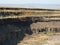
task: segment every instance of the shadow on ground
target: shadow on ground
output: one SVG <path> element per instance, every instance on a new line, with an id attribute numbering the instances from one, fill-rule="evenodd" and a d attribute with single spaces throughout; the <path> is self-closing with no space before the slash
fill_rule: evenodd
<path id="1" fill-rule="evenodd" d="M 18 19 L 7 19 L 5 20 L 0 20 L 0 45 L 17 45 L 17 43 L 23 40 L 25 36 L 25 34 L 32 35 L 32 32 L 30 26 L 31 22 L 27 21 L 22 21 Z"/>

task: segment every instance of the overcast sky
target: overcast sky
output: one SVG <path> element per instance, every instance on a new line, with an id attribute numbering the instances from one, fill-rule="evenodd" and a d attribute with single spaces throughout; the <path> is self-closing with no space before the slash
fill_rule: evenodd
<path id="1" fill-rule="evenodd" d="M 0 7 L 1 5 L 6 6 L 14 6 L 27 7 L 38 7 L 41 8 L 39 7 L 44 8 L 60 8 L 60 0 L 0 0 Z"/>

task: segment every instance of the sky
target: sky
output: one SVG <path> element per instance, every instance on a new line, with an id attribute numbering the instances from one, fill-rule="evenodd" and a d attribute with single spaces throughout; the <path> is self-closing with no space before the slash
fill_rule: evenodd
<path id="1" fill-rule="evenodd" d="M 0 6 L 13 6 L 26 7 L 30 7 L 43 8 L 60 8 L 60 0 L 0 0 Z"/>
<path id="2" fill-rule="evenodd" d="M 60 0 L 0 0 L 0 4 L 22 4 L 33 3 L 45 4 L 60 4 Z"/>

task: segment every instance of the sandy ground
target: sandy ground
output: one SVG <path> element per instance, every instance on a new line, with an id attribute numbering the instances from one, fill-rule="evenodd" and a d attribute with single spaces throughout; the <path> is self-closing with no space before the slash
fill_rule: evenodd
<path id="1" fill-rule="evenodd" d="M 41 34 L 37 35 L 31 36 L 26 39 L 26 38 L 20 43 L 16 44 L 19 45 L 60 45 L 60 35 L 46 35 L 44 34 L 40 35 Z"/>
<path id="2" fill-rule="evenodd" d="M 47 40 L 45 41 L 46 43 L 42 45 L 59 45 L 60 43 L 60 36 L 53 36 L 52 40 Z"/>

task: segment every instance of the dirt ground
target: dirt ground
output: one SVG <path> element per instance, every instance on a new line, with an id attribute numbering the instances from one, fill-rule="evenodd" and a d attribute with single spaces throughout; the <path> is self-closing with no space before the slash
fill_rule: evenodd
<path id="1" fill-rule="evenodd" d="M 60 34 L 40 34 L 36 35 L 33 35 L 29 37 L 24 37 L 26 38 L 22 41 L 21 42 L 21 43 L 16 44 L 19 45 L 60 45 Z"/>

